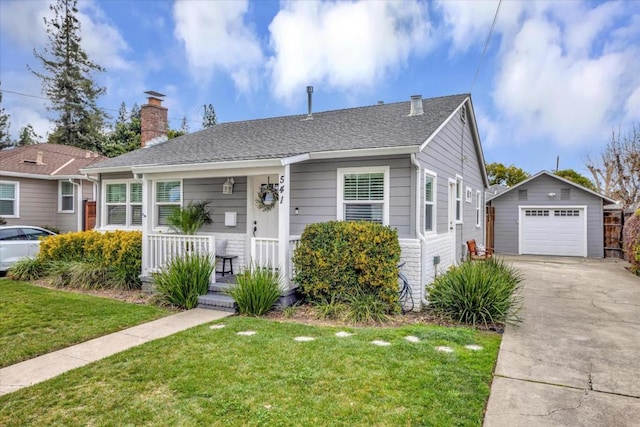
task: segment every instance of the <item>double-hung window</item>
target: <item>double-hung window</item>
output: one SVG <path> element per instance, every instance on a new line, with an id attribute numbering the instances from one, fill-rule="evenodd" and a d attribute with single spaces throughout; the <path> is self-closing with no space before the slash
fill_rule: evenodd
<path id="1" fill-rule="evenodd" d="M 134 181 L 127 181 L 125 182 L 118 182 L 106 183 L 105 188 L 105 226 L 132 227 L 140 227 L 142 224 L 142 184 Z"/>
<path id="2" fill-rule="evenodd" d="M 0 181 L 0 217 L 16 218 L 19 217 L 18 203 L 19 187 L 19 182 Z"/>
<path id="3" fill-rule="evenodd" d="M 481 191 L 476 190 L 476 227 L 481 227 L 482 215 L 482 200 Z"/>
<path id="4" fill-rule="evenodd" d="M 463 184 L 462 177 L 458 176 L 456 178 L 456 195 L 455 199 L 456 203 L 455 215 L 456 222 L 461 223 L 463 218 L 462 213 L 462 206 L 463 188 Z"/>
<path id="5" fill-rule="evenodd" d="M 425 209 L 424 210 L 424 226 L 426 232 L 435 232 L 435 219 L 436 211 L 435 207 L 436 203 L 436 175 L 425 171 L 424 180 L 425 191 L 424 200 Z"/>
<path id="6" fill-rule="evenodd" d="M 338 168 L 338 195 L 337 218 L 341 220 L 352 221 L 362 220 L 375 222 L 385 225 L 389 225 L 389 166 L 382 167 L 344 168 Z"/>
<path id="7" fill-rule="evenodd" d="M 58 211 L 64 213 L 74 213 L 74 186 L 71 182 L 65 181 L 59 181 L 59 206 Z"/>
<path id="8" fill-rule="evenodd" d="M 169 226 L 167 219 L 175 210 L 180 208 L 182 201 L 182 186 L 181 181 L 177 180 L 175 181 L 160 181 L 156 182 L 155 191 L 155 207 L 156 217 L 155 226 Z"/>

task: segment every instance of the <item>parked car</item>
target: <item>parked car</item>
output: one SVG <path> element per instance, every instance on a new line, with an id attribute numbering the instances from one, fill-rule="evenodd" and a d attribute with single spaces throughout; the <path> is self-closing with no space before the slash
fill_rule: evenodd
<path id="1" fill-rule="evenodd" d="M 33 257 L 38 253 L 40 244 L 40 238 L 57 234 L 39 227 L 29 226 L 0 226 L 0 272 L 6 271 L 13 263 L 22 258 L 27 257 Z"/>

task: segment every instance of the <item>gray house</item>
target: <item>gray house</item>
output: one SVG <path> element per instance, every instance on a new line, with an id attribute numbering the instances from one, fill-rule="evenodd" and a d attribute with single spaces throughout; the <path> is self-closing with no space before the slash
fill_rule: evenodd
<path id="1" fill-rule="evenodd" d="M 209 252 L 234 256 L 234 268 L 247 266 L 251 262 L 285 271 L 282 287 L 284 297 L 297 287 L 291 280 L 291 252 L 307 224 L 331 220 L 370 220 L 396 228 L 399 234 L 405 273 L 409 278 L 417 308 L 423 299 L 426 285 L 432 281 L 437 270 L 445 269 L 461 260 L 466 254 L 465 241 L 473 238 L 482 243 L 484 234 L 484 192 L 487 187 L 486 171 L 470 95 L 465 94 L 426 99 L 414 95 L 410 101 L 299 115 L 221 124 L 171 140 L 153 130 L 166 128 L 166 109 L 162 107 L 159 93 L 150 93 L 149 103 L 142 107 L 143 148 L 87 168 L 85 172 L 99 175 L 98 229 L 137 229 L 143 232 L 143 277 L 155 271 L 187 241 Z M 166 216 L 177 206 L 203 200 L 210 201 L 213 223 L 202 228 L 197 236 L 177 236 L 167 227 Z"/>
<path id="2" fill-rule="evenodd" d="M 547 171 L 541 171 L 528 179 L 490 198 L 487 203 L 495 208 L 494 233 L 494 248 L 496 253 L 570 256 L 599 258 L 604 256 L 603 229 L 603 206 L 614 201 L 602 195 Z"/>

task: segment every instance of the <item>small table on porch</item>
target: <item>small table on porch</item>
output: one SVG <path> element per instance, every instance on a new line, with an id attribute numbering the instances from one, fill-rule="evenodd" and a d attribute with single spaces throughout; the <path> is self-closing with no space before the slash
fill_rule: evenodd
<path id="1" fill-rule="evenodd" d="M 216 271 L 216 273 L 221 273 L 222 276 L 225 276 L 225 274 L 229 274 L 233 275 L 233 259 L 237 258 L 239 256 L 235 255 L 216 255 L 216 259 L 222 259 L 222 270 L 220 271 Z M 226 262 L 229 261 L 229 270 L 226 270 Z"/>

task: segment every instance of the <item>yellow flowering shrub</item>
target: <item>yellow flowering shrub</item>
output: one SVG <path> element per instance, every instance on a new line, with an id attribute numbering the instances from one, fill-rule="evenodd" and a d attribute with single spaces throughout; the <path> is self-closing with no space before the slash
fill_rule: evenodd
<path id="1" fill-rule="evenodd" d="M 398 283 L 397 266 L 401 251 L 396 230 L 375 223 L 363 221 L 352 222 L 340 221 L 331 221 L 307 226 L 294 253 L 293 261 L 296 273 L 295 280 L 299 285 L 299 290 L 312 302 L 333 298 L 343 299 L 360 292 L 375 294 L 388 305 L 389 312 L 398 309 Z"/>

